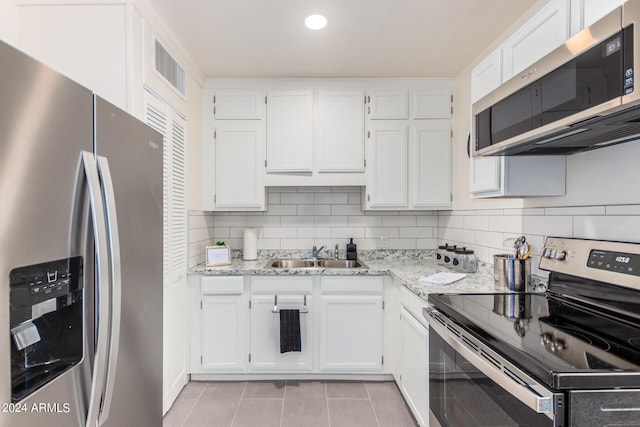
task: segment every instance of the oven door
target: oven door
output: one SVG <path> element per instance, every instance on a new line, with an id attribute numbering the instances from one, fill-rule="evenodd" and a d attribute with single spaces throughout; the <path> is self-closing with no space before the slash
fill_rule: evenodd
<path id="1" fill-rule="evenodd" d="M 543 426 L 564 426 L 564 395 L 560 393 L 553 393 L 497 354 L 455 323 L 433 308 L 424 308 L 429 325 L 429 391 L 430 427 L 485 426 L 524 426 L 528 427 Z"/>

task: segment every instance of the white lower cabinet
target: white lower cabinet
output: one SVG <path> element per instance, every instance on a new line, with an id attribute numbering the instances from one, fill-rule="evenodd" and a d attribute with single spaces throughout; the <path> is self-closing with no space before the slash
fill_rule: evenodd
<path id="1" fill-rule="evenodd" d="M 320 336 L 320 370 L 325 371 L 359 372 L 364 371 L 381 371 L 383 363 L 383 277 L 363 278 L 345 277 L 321 277 Z"/>
<path id="2" fill-rule="evenodd" d="M 199 281 L 195 278 L 190 280 L 195 297 L 195 308 L 192 318 L 191 365 L 191 373 L 246 373 L 248 352 L 247 343 L 249 310 L 248 305 L 248 299 L 244 290 L 244 280 L 243 276 L 223 277 L 212 277 L 202 276 Z"/>
<path id="3" fill-rule="evenodd" d="M 395 343 L 398 347 L 396 366 L 394 375 L 407 404 L 420 426 L 425 426 L 429 425 L 429 400 L 428 349 L 428 324 L 422 314 L 422 308 L 427 305 L 425 301 L 402 286 L 400 290 L 400 320 Z"/>
<path id="4" fill-rule="evenodd" d="M 309 371 L 313 370 L 313 351 L 314 341 L 312 332 L 313 321 L 312 293 L 313 287 L 313 277 L 291 277 L 275 276 L 271 277 L 251 277 L 251 302 L 250 317 L 251 321 L 250 344 L 251 349 L 249 367 L 249 372 L 288 372 Z M 273 313 L 277 305 L 278 309 L 300 309 L 301 352 L 280 353 L 280 318 L 279 313 Z"/>

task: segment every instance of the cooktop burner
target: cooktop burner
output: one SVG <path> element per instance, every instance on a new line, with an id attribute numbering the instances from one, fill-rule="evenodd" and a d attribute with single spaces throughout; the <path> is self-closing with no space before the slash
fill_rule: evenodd
<path id="1" fill-rule="evenodd" d="M 640 387 L 640 338 L 628 338 L 638 336 L 640 325 L 618 320 L 605 313 L 596 313 L 589 307 L 584 307 L 549 294 L 431 294 L 428 301 L 437 309 L 471 332 L 478 338 L 520 367 L 524 371 L 553 388 L 573 388 L 580 382 L 580 388 L 585 388 L 585 378 L 589 376 L 587 388 L 598 388 L 600 383 L 610 386 L 612 372 L 620 382 L 619 387 Z M 511 301 L 517 306 L 510 309 L 496 311 L 495 307 L 504 307 L 506 301 Z M 518 319 L 504 313 L 517 314 Z M 629 374 L 622 377 L 621 373 Z"/>

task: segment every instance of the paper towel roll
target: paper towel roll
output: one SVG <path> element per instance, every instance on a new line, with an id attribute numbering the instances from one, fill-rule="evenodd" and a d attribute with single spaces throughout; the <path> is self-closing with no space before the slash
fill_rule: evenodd
<path id="1" fill-rule="evenodd" d="M 257 260 L 257 240 L 258 230 L 253 228 L 244 229 L 244 235 L 243 260 Z"/>

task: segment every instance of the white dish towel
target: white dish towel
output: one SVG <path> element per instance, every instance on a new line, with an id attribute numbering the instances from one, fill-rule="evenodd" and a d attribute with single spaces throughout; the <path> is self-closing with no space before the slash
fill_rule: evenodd
<path id="1" fill-rule="evenodd" d="M 451 273 L 441 272 L 429 276 L 421 277 L 419 280 L 420 283 L 434 285 L 447 285 L 455 282 L 461 280 L 466 277 L 466 273 Z"/>

